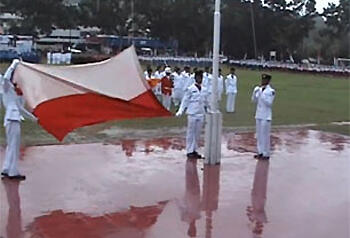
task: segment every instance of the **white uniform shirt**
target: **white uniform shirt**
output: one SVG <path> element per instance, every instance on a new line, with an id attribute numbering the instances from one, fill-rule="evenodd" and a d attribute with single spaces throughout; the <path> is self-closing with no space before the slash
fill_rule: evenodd
<path id="1" fill-rule="evenodd" d="M 204 83 L 204 87 L 205 87 L 207 92 L 210 94 L 212 93 L 212 84 L 213 78 L 212 74 L 207 74 L 206 81 L 204 77 L 203 80 L 205 81 Z"/>
<path id="2" fill-rule="evenodd" d="M 161 79 L 160 76 L 159 70 L 158 72 L 157 70 L 154 74 L 154 77 L 157 79 Z"/>
<path id="3" fill-rule="evenodd" d="M 237 94 L 237 79 L 236 75 L 232 74 L 228 75 L 225 81 L 226 90 L 226 94 L 233 93 Z"/>
<path id="4" fill-rule="evenodd" d="M 174 89 L 183 89 L 184 85 L 183 87 L 184 83 L 183 78 L 182 79 L 181 75 L 176 72 L 175 72 L 171 75 L 173 75 L 174 83 Z"/>
<path id="5" fill-rule="evenodd" d="M 186 91 L 193 83 L 194 85 L 194 78 L 191 78 L 190 74 L 184 71 L 181 74 L 181 76 L 183 80 L 184 91 Z"/>
<path id="6" fill-rule="evenodd" d="M 160 77 L 162 78 L 166 76 L 166 72 L 164 71 L 163 71 L 159 73 Z"/>
<path id="7" fill-rule="evenodd" d="M 183 113 L 186 109 L 186 113 L 187 115 L 196 116 L 202 116 L 206 113 L 206 109 L 208 106 L 207 96 L 205 90 L 199 90 L 195 84 L 192 84 L 186 91 L 183 99 L 181 103 L 179 111 Z"/>
<path id="8" fill-rule="evenodd" d="M 147 81 L 155 78 L 153 73 L 152 75 L 151 73 L 150 77 L 147 71 L 145 73 L 144 71 L 145 77 Z"/>
<path id="9" fill-rule="evenodd" d="M 157 71 L 154 73 L 154 77 L 157 79 L 162 79 L 165 75 L 166 77 L 166 73 L 163 71 L 164 72 L 159 71 Z"/>
<path id="10" fill-rule="evenodd" d="M 257 119 L 268 120 L 272 120 L 272 105 L 274 100 L 275 94 L 275 90 L 269 85 L 268 84 L 263 92 L 262 88 L 258 86 L 254 89 L 252 97 L 252 101 L 256 103 L 257 105 L 255 118 Z"/>
<path id="11" fill-rule="evenodd" d="M 205 72 L 203 74 L 203 81 L 202 86 L 206 88 L 207 90 L 208 88 L 208 86 L 210 82 L 209 83 L 209 78 L 211 75 L 209 73 Z"/>
<path id="12" fill-rule="evenodd" d="M 205 84 L 206 91 L 208 91 L 211 95 L 213 88 L 212 90 L 213 84 L 213 75 L 209 74 L 209 76 L 207 78 L 207 82 Z M 218 86 L 217 88 L 219 96 L 221 93 L 222 95 L 222 93 L 224 89 L 223 80 L 224 82 L 222 74 L 218 78 Z"/>

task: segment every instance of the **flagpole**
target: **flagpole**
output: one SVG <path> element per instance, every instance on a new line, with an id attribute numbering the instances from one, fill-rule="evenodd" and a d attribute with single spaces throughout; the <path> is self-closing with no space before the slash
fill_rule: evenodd
<path id="1" fill-rule="evenodd" d="M 219 110 L 218 105 L 218 88 L 219 66 L 220 37 L 220 24 L 221 18 L 220 7 L 221 1 L 217 0 L 215 1 L 214 24 L 213 49 L 213 77 L 211 97 L 211 101 L 210 112 L 206 116 L 205 144 L 205 164 L 211 164 L 209 165 L 219 164 L 221 159 L 221 141 L 222 119 L 222 115 Z"/>
<path id="2" fill-rule="evenodd" d="M 255 20 L 253 6 L 254 0 L 251 0 L 250 4 L 251 18 L 252 29 L 253 37 L 254 53 L 254 58 L 256 59 L 258 58 L 257 53 L 257 48 L 256 37 L 255 24 Z"/>

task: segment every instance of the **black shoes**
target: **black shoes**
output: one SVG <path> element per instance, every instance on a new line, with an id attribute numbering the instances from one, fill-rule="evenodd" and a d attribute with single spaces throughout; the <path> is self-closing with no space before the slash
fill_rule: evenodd
<path id="1" fill-rule="evenodd" d="M 25 180 L 26 178 L 26 176 L 22 175 L 18 174 L 20 175 L 10 176 L 7 174 L 9 173 L 3 172 L 1 173 L 2 179 L 8 178 L 6 179 L 17 180 Z"/>
<path id="2" fill-rule="evenodd" d="M 197 158 L 198 159 L 204 159 L 204 157 L 197 152 L 195 151 L 193 152 Z"/>
<path id="3" fill-rule="evenodd" d="M 8 177 L 8 173 L 5 172 L 1 172 L 1 176 L 6 177 Z"/>
<path id="4" fill-rule="evenodd" d="M 258 154 L 254 155 L 254 157 L 255 159 L 259 159 L 263 157 L 263 154 Z"/>
<path id="5" fill-rule="evenodd" d="M 22 175 L 18 175 L 14 176 L 9 176 L 6 178 L 13 180 L 25 180 L 26 178 L 26 176 Z"/>
<path id="6" fill-rule="evenodd" d="M 257 154 L 253 156 L 255 157 L 254 158 L 258 160 L 268 160 L 271 158 L 268 156 L 263 156 L 263 154 Z"/>
<path id="7" fill-rule="evenodd" d="M 191 153 L 186 154 L 188 155 L 186 156 L 190 159 L 204 159 L 204 157 L 199 154 L 197 154 L 199 153 L 195 151 Z"/>

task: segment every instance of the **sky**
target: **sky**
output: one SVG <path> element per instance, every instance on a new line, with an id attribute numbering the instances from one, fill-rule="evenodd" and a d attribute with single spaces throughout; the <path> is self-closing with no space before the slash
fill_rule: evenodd
<path id="1" fill-rule="evenodd" d="M 316 0 L 316 8 L 319 13 L 322 13 L 323 12 L 323 8 L 328 6 L 328 3 L 332 2 L 336 4 L 340 3 L 339 2 L 339 0 Z"/>

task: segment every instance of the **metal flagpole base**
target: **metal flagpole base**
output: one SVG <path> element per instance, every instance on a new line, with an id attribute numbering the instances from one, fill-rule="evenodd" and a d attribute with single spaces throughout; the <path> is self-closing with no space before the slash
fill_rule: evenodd
<path id="1" fill-rule="evenodd" d="M 213 165 L 220 164 L 221 160 L 221 143 L 222 115 L 219 111 L 217 112 L 211 112 L 206 115 L 205 136 L 205 159 L 204 163 L 209 165 Z"/>

